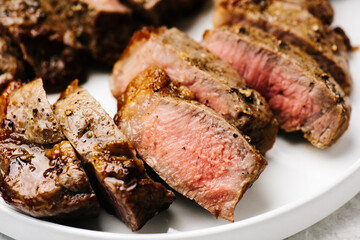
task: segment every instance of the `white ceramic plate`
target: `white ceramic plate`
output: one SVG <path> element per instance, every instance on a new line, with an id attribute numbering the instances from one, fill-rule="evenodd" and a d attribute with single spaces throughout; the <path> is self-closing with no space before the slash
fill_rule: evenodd
<path id="1" fill-rule="evenodd" d="M 353 110 L 350 128 L 340 140 L 332 147 L 326 150 L 319 150 L 311 146 L 298 135 L 281 133 L 273 149 L 267 153 L 268 166 L 255 184 L 246 193 L 236 208 L 235 223 L 229 223 L 221 219 L 217 219 L 193 202 L 180 196 L 174 204 L 166 211 L 153 218 L 138 233 L 132 233 L 121 221 L 103 211 L 98 218 L 68 223 L 69 226 L 38 220 L 20 213 L 2 203 L 0 205 L 0 232 L 17 239 L 36 239 L 40 240 L 71 239 L 200 239 L 281 239 L 291 235 L 309 226 L 328 215 L 354 196 L 360 189 L 360 141 L 355 140 L 360 136 L 359 120 L 360 116 L 360 86 L 356 80 L 360 78 L 357 67 L 360 67 L 360 51 L 351 55 L 351 68 L 354 81 L 354 89 L 351 97 Z M 360 21 L 360 1 L 354 0 L 332 1 L 336 12 L 335 23 L 343 27 L 349 35 L 355 45 L 360 45 L 360 32 L 358 28 Z M 94 70 L 84 87 L 99 100 L 104 108 L 112 115 L 116 112 L 116 104 L 110 93 L 108 82 L 109 71 L 99 70 Z M 179 26 L 199 41 L 204 30 L 212 27 L 211 18 L 212 12 L 210 3 L 203 13 Z M 50 100 L 54 100 L 57 96 L 50 96 Z"/>

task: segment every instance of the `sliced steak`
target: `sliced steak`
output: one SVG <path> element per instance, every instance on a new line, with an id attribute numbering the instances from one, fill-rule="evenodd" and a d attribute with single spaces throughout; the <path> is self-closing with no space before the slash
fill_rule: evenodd
<path id="1" fill-rule="evenodd" d="M 6 28 L 21 48 L 24 60 L 30 65 L 37 76 L 43 78 L 45 86 L 50 90 L 56 90 L 63 89 L 71 81 L 76 78 L 81 80 L 85 80 L 86 76 L 85 64 L 86 56 L 76 43 L 74 35 L 54 12 L 48 3 L 44 0 L 13 0 L 15 1 L 0 0 L 0 24 Z"/>
<path id="2" fill-rule="evenodd" d="M 231 27 L 226 26 L 204 33 L 203 45 L 216 54 L 225 61 L 231 64 L 245 80 L 247 84 L 257 90 L 266 98 L 280 125 L 285 131 L 294 131 L 301 130 L 306 138 L 314 145 L 321 148 L 325 148 L 335 142 L 349 126 L 351 108 L 349 104 L 349 100 L 334 79 L 323 71 L 312 58 L 295 46 L 286 44 L 261 30 L 254 27 L 235 25 Z"/>
<path id="3" fill-rule="evenodd" d="M 144 160 L 170 186 L 180 193 L 193 200 L 216 216 L 233 222 L 235 206 L 246 190 L 255 181 L 266 166 L 266 162 L 253 146 L 249 144 L 243 135 L 220 115 L 211 109 L 195 101 L 189 100 L 189 91 L 181 90 L 180 86 L 170 82 L 169 78 L 164 71 L 155 68 L 145 71 L 130 83 L 124 96 L 124 101 L 118 114 L 117 121 L 119 126 Z"/>
<path id="4" fill-rule="evenodd" d="M 34 217 L 71 218 L 95 216 L 99 211 L 99 204 L 74 150 L 68 141 L 64 141 L 64 136 L 61 131 L 60 126 L 56 121 L 42 86 L 42 81 L 38 79 L 17 89 L 17 83 L 11 83 L 0 98 L 1 105 L 0 154 L 0 189 L 5 202 Z"/>
<path id="5" fill-rule="evenodd" d="M 25 80 L 25 68 L 22 59 L 21 51 L 11 38 L 6 29 L 0 26 L 0 93 L 5 89 L 9 82 L 14 81 L 21 80 Z"/>
<path id="6" fill-rule="evenodd" d="M 124 91 L 128 84 L 136 75 L 150 66 L 158 66 L 163 68 L 171 78 L 191 90 L 195 94 L 195 98 L 202 103 L 210 107 L 222 115 L 242 132 L 250 137 L 259 150 L 264 153 L 271 148 L 275 140 L 278 128 L 277 123 L 264 98 L 257 92 L 251 89 L 247 88 L 245 82 L 230 65 L 222 61 L 216 56 L 184 33 L 175 28 L 169 29 L 163 28 L 155 29 L 145 28 L 135 34 L 120 60 L 115 64 L 110 82 L 113 95 L 118 99 Z"/>
<path id="7" fill-rule="evenodd" d="M 132 19 L 132 11 L 117 0 L 66 0 L 62 1 L 54 0 L 46 0 L 54 9 L 61 19 L 75 35 L 77 41 L 81 43 L 91 54 L 94 59 L 110 64 L 112 64 L 119 59 L 122 52 L 126 46 L 133 32 Z"/>
<path id="8" fill-rule="evenodd" d="M 150 23 L 158 26 L 163 25 L 170 25 L 174 23 L 180 16 L 186 15 L 193 12 L 202 6 L 201 5 L 206 1 L 205 0 L 120 0 L 131 7 L 142 17 Z"/>
<path id="9" fill-rule="evenodd" d="M 223 25 L 242 24 L 247 24 L 261 28 L 285 42 L 298 46 L 304 50 L 316 60 L 325 71 L 331 74 L 347 94 L 351 92 L 352 81 L 349 70 L 347 51 L 347 46 L 345 45 L 343 36 L 335 31 L 330 30 L 330 28 L 322 23 L 319 19 L 315 17 L 306 9 L 297 4 L 285 1 L 278 0 L 268 1 L 246 0 L 217 0 L 214 18 L 214 24 L 216 28 Z"/>
<path id="10" fill-rule="evenodd" d="M 79 154 L 85 167 L 93 182 L 94 188 L 98 190 L 98 194 L 107 200 L 107 204 L 111 206 L 119 218 L 134 231 L 140 229 L 145 223 L 149 219 L 159 212 L 168 208 L 171 203 L 175 200 L 174 194 L 159 183 L 152 181 L 147 175 L 144 168 L 143 162 L 136 157 L 136 153 L 132 146 L 121 132 L 107 113 L 103 110 L 98 102 L 85 90 L 77 86 L 77 82 L 73 82 L 61 96 L 59 100 L 54 104 L 54 109 L 57 119 L 60 123 L 64 133 Z"/>

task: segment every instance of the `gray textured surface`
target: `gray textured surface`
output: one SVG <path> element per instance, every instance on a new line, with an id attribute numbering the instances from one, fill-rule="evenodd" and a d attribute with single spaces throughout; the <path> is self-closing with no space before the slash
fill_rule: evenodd
<path id="1" fill-rule="evenodd" d="M 339 209 L 329 216 L 321 221 L 310 227 L 298 233 L 293 236 L 286 239 L 287 240 L 359 240 L 360 238 L 360 193 Z M 0 233 L 0 240 L 13 240 L 7 237 Z"/>
<path id="2" fill-rule="evenodd" d="M 10 238 L 0 233 L 0 239 L 3 240 L 12 240 L 12 238 Z"/>
<path id="3" fill-rule="evenodd" d="M 359 240 L 360 238 L 360 192 L 352 199 L 347 203 L 339 209 L 326 218 L 307 229 L 300 232 L 291 237 L 290 237 L 285 240 Z"/>

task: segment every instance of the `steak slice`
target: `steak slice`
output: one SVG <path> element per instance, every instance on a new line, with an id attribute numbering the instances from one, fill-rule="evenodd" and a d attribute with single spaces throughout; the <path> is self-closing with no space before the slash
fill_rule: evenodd
<path id="1" fill-rule="evenodd" d="M 121 132 L 107 113 L 103 110 L 98 102 L 85 90 L 77 86 L 77 82 L 73 82 L 61 96 L 59 100 L 54 104 L 54 109 L 57 119 L 60 123 L 64 133 L 79 154 L 86 170 L 97 192 L 115 212 L 120 219 L 134 231 L 138 230 L 152 217 L 159 212 L 168 208 L 171 203 L 175 200 L 174 194 L 159 183 L 152 181 L 147 175 L 144 168 L 143 162 L 136 157 L 136 153 L 132 146 Z"/>
<path id="2" fill-rule="evenodd" d="M 22 60 L 21 51 L 11 38 L 5 29 L 0 26 L 0 93 L 5 89 L 9 82 L 14 81 L 21 80 L 25 80 L 25 68 Z"/>
<path id="3" fill-rule="evenodd" d="M 210 107 L 225 117 L 229 122 L 233 124 L 243 133 L 250 136 L 254 145 L 263 153 L 272 147 L 276 137 L 278 125 L 268 105 L 265 100 L 257 91 L 247 88 L 245 82 L 230 65 L 222 61 L 215 55 L 185 34 L 174 28 L 169 29 L 161 28 L 155 30 L 150 28 L 144 28 L 135 34 L 120 60 L 115 64 L 110 82 L 113 95 L 118 99 L 124 91 L 128 84 L 136 75 L 150 66 L 158 66 L 163 68 L 171 78 L 192 91 L 195 95 L 196 100 Z"/>
<path id="4" fill-rule="evenodd" d="M 309 11 L 298 4 L 294 4 L 290 2 L 277 0 L 269 1 L 245 0 L 217 0 L 214 18 L 214 26 L 218 27 L 223 25 L 246 24 L 258 27 L 275 36 L 282 41 L 295 45 L 301 48 L 314 58 L 325 71 L 331 74 L 347 94 L 351 93 L 352 80 L 349 72 L 349 68 L 346 41 L 343 36 L 335 31 L 330 30 L 329 26 L 323 25 L 321 21 L 312 15 Z"/>
<path id="5" fill-rule="evenodd" d="M 231 64 L 246 81 L 249 86 L 257 90 L 266 98 L 281 127 L 288 132 L 301 130 L 306 138 L 315 146 L 324 148 L 332 144 L 342 135 L 349 125 L 351 109 L 348 99 L 334 79 L 323 71 L 311 57 L 296 47 L 283 42 L 255 27 L 235 25 L 231 27 L 225 26 L 212 31 L 208 31 L 204 34 L 203 45 L 216 54 L 225 61 Z"/>
<path id="6" fill-rule="evenodd" d="M 189 91 L 181 90 L 180 86 L 170 82 L 169 78 L 163 70 L 154 68 L 145 71 L 130 83 L 124 96 L 124 101 L 118 114 L 117 121 L 119 126 L 144 160 L 167 184 L 180 193 L 193 200 L 216 216 L 233 222 L 235 206 L 246 190 L 258 177 L 263 170 L 267 163 L 254 147 L 249 144 L 243 135 L 220 115 L 209 108 L 195 101 L 189 100 Z"/>
<path id="7" fill-rule="evenodd" d="M 38 79 L 19 88 L 17 83 L 11 83 L 0 98 L 1 105 L 0 154 L 0 189 L 5 202 L 30 215 L 36 217 L 67 218 L 88 217 L 97 215 L 99 211 L 99 204 L 74 150 L 68 141 L 64 141 L 64 136 L 61 131 L 60 126 L 56 121 L 46 97 L 45 91 L 42 86 L 42 81 Z"/>
<path id="8" fill-rule="evenodd" d="M 94 59 L 107 63 L 112 65 L 115 61 L 119 59 L 133 32 L 132 19 L 132 12 L 133 11 L 116 0 L 65 0 L 61 1 L 55 0 L 46 0 L 53 8 L 60 18 L 75 35 L 77 41 L 83 45 L 91 54 Z"/>
<path id="9" fill-rule="evenodd" d="M 55 91 L 65 88 L 69 82 L 76 78 L 84 81 L 86 77 L 86 70 L 85 65 L 86 55 L 76 43 L 74 35 L 54 12 L 48 3 L 44 0 L 16 0 L 12 1 L 4 0 L 0 0 L 0 25 L 4 26 L 9 32 L 21 49 L 24 60 L 30 65 L 37 76 L 43 78 L 45 86 L 48 90 Z"/>
<path id="10" fill-rule="evenodd" d="M 137 13 L 151 24 L 158 26 L 163 25 L 170 25 L 174 23 L 177 19 L 183 15 L 187 15 L 195 11 L 201 7 L 205 0 L 120 0 L 132 8 L 137 12 Z"/>

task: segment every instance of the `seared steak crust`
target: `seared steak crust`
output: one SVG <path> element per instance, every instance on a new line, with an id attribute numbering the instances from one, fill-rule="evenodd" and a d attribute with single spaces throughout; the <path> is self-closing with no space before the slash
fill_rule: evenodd
<path id="1" fill-rule="evenodd" d="M 12 92 L 6 105 L 6 119 L 14 123 L 16 135 L 28 140 L 29 142 L 41 145 L 53 144 L 64 140 L 64 136 L 59 125 L 54 116 L 51 106 L 47 100 L 46 94 L 42 86 L 42 81 L 39 79 L 25 85 L 19 90 Z"/>
<path id="2" fill-rule="evenodd" d="M 94 59 L 110 64 L 113 64 L 121 55 L 121 54 L 129 40 L 133 31 L 132 21 L 132 11 L 117 0 L 65 0 L 61 1 L 55 0 L 46 0 L 51 6 L 60 18 L 66 25 L 70 31 L 74 33 L 77 42 L 83 45 L 87 51 L 89 51 Z"/>
<path id="3" fill-rule="evenodd" d="M 305 0 L 309 11 L 316 17 L 320 19 L 323 23 L 329 25 L 333 22 L 334 16 L 334 10 L 331 4 L 328 0 Z"/>
<path id="4" fill-rule="evenodd" d="M 71 81 L 75 78 L 82 80 L 86 78 L 85 61 L 85 53 L 79 49 L 73 34 L 60 19 L 45 0 L 13 0 L 15 1 L 0 0 L 0 24 L 7 29 L 21 49 L 24 60 L 30 65 L 37 76 L 43 78 L 45 86 L 50 90 L 58 90 L 62 89 Z"/>
<path id="5" fill-rule="evenodd" d="M 136 75 L 150 66 L 157 66 L 162 67 L 173 80 L 190 89 L 195 95 L 196 100 L 210 107 L 222 115 L 239 129 L 243 133 L 250 136 L 254 145 L 263 153 L 272 147 L 276 137 L 278 125 L 265 100 L 257 91 L 247 88 L 245 82 L 231 66 L 222 61 L 216 56 L 186 35 L 175 28 L 168 29 L 164 28 L 155 29 L 149 28 L 144 28 L 135 34 L 120 60 L 115 64 L 110 82 L 113 95 L 118 99 L 124 91 L 128 84 Z"/>
<path id="6" fill-rule="evenodd" d="M 334 16 L 334 10 L 331 4 L 328 0 L 278 0 L 289 3 L 296 4 L 301 7 L 308 10 L 311 14 L 318 18 L 325 24 L 329 25 L 333 22 Z"/>
<path id="7" fill-rule="evenodd" d="M 54 145 L 53 148 L 46 148 L 36 145 L 25 143 L 19 144 L 19 140 L 5 139 L 0 141 L 0 149 L 1 167 L 2 175 L 0 183 L 0 188 L 2 196 L 6 203 L 34 217 L 59 218 L 79 218 L 92 217 L 98 215 L 99 206 L 95 195 L 91 188 L 90 184 L 70 143 L 66 141 Z"/>
<path id="8" fill-rule="evenodd" d="M 171 203 L 175 200 L 174 194 L 159 183 L 152 181 L 147 175 L 144 168 L 143 162 L 136 157 L 136 152 L 128 141 L 118 128 L 110 117 L 100 105 L 85 89 L 78 87 L 76 82 L 73 82 L 54 105 L 54 110 L 56 117 L 60 124 L 66 137 L 71 143 L 79 154 L 86 170 L 92 180 L 94 185 L 94 189 L 98 190 L 97 194 L 104 198 L 120 219 L 134 231 L 139 229 L 152 217 L 160 211 L 167 209 Z"/>
<path id="9" fill-rule="evenodd" d="M 247 24 L 258 27 L 275 36 L 282 41 L 295 45 L 301 48 L 314 58 L 320 65 L 322 69 L 331 74 L 344 90 L 346 94 L 350 94 L 352 81 L 349 70 L 347 51 L 347 47 L 343 36 L 335 31 L 332 31 L 329 26 L 323 25 L 321 21 L 300 5 L 286 1 L 276 0 L 268 1 L 246 0 L 217 0 L 214 18 L 214 24 L 216 28 L 223 25 L 242 24 Z"/>
<path id="10" fill-rule="evenodd" d="M 246 190 L 258 177 L 266 165 L 266 162 L 258 151 L 248 143 L 246 139 L 235 127 L 230 124 L 220 115 L 204 105 L 192 100 L 193 94 L 187 89 L 175 83 L 171 83 L 170 79 L 163 70 L 156 68 L 149 68 L 142 73 L 130 83 L 124 95 L 123 101 L 119 103 L 120 110 L 117 117 L 117 123 L 127 137 L 147 164 L 154 169 L 164 181 L 177 191 L 196 202 L 216 216 L 233 222 L 235 206 Z"/>
<path id="11" fill-rule="evenodd" d="M 282 128 L 287 131 L 303 131 L 306 138 L 314 145 L 321 148 L 329 146 L 339 138 L 349 126 L 351 108 L 349 104 L 349 100 L 334 79 L 323 71 L 311 57 L 296 47 L 283 42 L 255 27 L 235 25 L 231 27 L 226 26 L 204 33 L 203 45 L 226 61 L 230 63 L 246 81 L 248 85 L 259 91 L 267 100 Z"/>
<path id="12" fill-rule="evenodd" d="M 34 217 L 71 218 L 94 216 L 98 214 L 99 208 L 98 202 L 85 173 L 72 147 L 68 141 L 64 141 L 64 136 L 54 117 L 42 86 L 42 81 L 38 79 L 19 88 L 17 83 L 11 83 L 1 96 L 0 101 L 2 106 L 1 113 L 0 146 L 0 189 L 5 202 Z"/>

